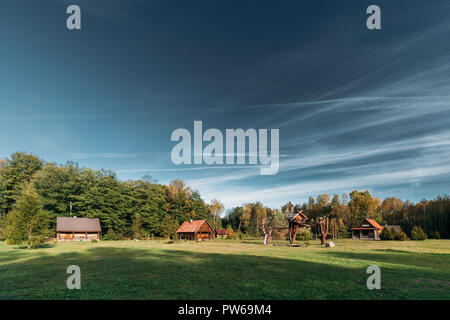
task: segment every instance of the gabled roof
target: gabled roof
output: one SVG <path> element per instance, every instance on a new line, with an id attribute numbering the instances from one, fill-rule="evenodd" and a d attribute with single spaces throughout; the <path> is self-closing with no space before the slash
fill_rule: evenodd
<path id="1" fill-rule="evenodd" d="M 375 220 L 366 218 L 362 222 L 357 228 L 352 228 L 352 230 L 366 230 L 364 229 L 371 230 L 382 230 L 383 228 L 383 226 L 379 225 Z M 368 224 L 371 226 L 367 227 L 363 227 L 363 224 Z"/>
<path id="2" fill-rule="evenodd" d="M 188 233 L 195 233 L 205 222 L 211 230 L 214 231 L 214 230 L 209 224 L 206 220 L 189 220 L 191 221 L 186 221 L 178 228 L 177 233 L 185 232 Z"/>
<path id="3" fill-rule="evenodd" d="M 297 211 L 299 212 L 295 212 L 291 213 L 287 216 L 287 220 L 290 221 L 294 220 L 298 215 L 300 219 L 301 220 L 305 220 L 305 221 L 307 220 L 307 216 L 301 211 Z"/>
<path id="4" fill-rule="evenodd" d="M 379 229 L 383 229 L 383 227 L 374 220 L 372 219 L 365 219 L 365 221 L 366 221 L 372 226 L 375 228 Z"/>
<path id="5" fill-rule="evenodd" d="M 64 217 L 57 217 L 56 228 L 56 232 L 101 232 L 100 222 L 98 218 L 86 218 Z"/>

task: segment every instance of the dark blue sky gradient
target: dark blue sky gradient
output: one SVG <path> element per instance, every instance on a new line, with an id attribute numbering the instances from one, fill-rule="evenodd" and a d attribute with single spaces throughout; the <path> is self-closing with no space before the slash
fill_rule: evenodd
<path id="1" fill-rule="evenodd" d="M 217 197 L 229 207 L 258 199 L 271 206 L 279 206 L 287 201 L 300 202 L 320 193 L 342 193 L 357 189 L 369 189 L 378 197 L 397 196 L 415 201 L 449 192 L 450 179 L 450 2 L 445 0 L 373 1 L 354 0 L 266 1 L 184 1 L 17 0 L 0 2 L 0 156 L 5 157 L 15 151 L 34 152 L 46 160 L 61 163 L 71 159 L 85 167 L 114 169 L 120 179 L 139 178 L 147 174 L 164 183 L 181 177 L 198 190 L 207 201 Z M 192 130 L 193 120 L 202 120 L 204 128 L 257 128 L 280 128 L 280 172 L 273 176 L 260 176 L 258 168 L 239 168 L 177 167 L 170 161 L 171 132 L 178 127 Z M 365 28 L 366 7 L 377 3 L 382 9 L 382 31 L 370 31 Z M 70 4 L 80 5 L 82 12 L 82 31 L 70 31 L 65 28 L 66 8 Z"/>

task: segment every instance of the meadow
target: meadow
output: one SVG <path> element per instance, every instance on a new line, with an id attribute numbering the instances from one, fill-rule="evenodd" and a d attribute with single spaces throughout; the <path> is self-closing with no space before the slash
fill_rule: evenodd
<path id="1" fill-rule="evenodd" d="M 318 240 L 305 247 L 263 246 L 262 240 L 227 240 L 217 239 L 210 242 L 176 241 L 117 241 L 50 243 L 44 248 L 32 250 L 0 243 L 0 299 L 450 299 L 450 240 L 435 240 L 399 242 L 395 241 L 377 241 L 335 240 L 336 248 L 321 248 Z M 81 269 L 81 290 L 69 290 L 66 286 L 67 275 L 66 270 L 69 265 L 78 265 Z M 378 265 L 381 269 L 381 290 L 367 290 L 366 281 L 369 276 L 366 272 L 368 265 Z"/>

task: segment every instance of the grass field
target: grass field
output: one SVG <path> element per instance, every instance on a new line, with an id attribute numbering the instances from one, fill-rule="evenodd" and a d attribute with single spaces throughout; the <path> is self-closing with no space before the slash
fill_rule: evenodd
<path id="1" fill-rule="evenodd" d="M 437 240 L 396 242 L 337 240 L 335 248 L 323 248 L 314 240 L 309 247 L 292 248 L 281 246 L 263 246 L 261 240 L 216 240 L 212 242 L 189 242 L 147 241 L 133 242 L 129 241 L 64 243 L 51 244 L 46 248 L 27 250 L 0 242 L 0 299 L 450 299 L 450 240 Z M 66 268 L 73 263 L 81 268 L 81 290 L 68 290 L 66 286 Z M 378 265 L 381 269 L 381 290 L 368 290 L 366 286 L 366 268 L 370 265 Z"/>

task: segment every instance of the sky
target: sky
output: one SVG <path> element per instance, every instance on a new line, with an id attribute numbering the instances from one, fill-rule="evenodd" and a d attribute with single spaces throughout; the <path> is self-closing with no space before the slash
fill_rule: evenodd
<path id="1" fill-rule="evenodd" d="M 16 0 L 0 2 L 0 157 L 7 157 L 15 151 L 31 152 L 50 162 L 75 161 L 81 166 L 114 170 L 120 180 L 137 179 L 149 175 L 163 184 L 181 178 L 207 201 L 217 198 L 228 208 L 252 201 L 262 201 L 266 206 L 279 207 L 289 201 L 300 203 L 321 193 L 340 194 L 354 190 L 369 190 L 378 198 L 393 196 L 414 201 L 449 193 L 450 183 L 450 25 L 450 2 L 446 0 L 351 0 L 267 1 L 195 0 L 191 1 L 155 0 L 102 1 L 98 0 Z M 202 121 L 204 129 L 279 129 L 280 167 L 277 175 L 260 175 L 259 166 L 174 165 L 170 156 L 175 143 L 171 141 L 171 133 L 179 127 L 193 131 L 193 122 Z M 81 30 L 68 30 L 66 9 L 71 3 L 81 7 Z M 381 7 L 381 30 L 368 30 L 366 9 L 371 3 Z"/>

